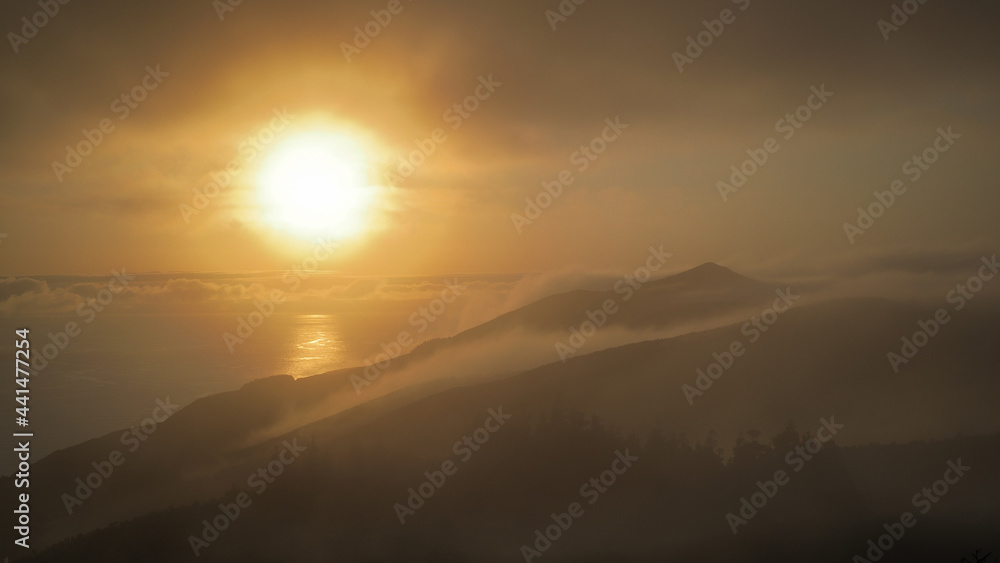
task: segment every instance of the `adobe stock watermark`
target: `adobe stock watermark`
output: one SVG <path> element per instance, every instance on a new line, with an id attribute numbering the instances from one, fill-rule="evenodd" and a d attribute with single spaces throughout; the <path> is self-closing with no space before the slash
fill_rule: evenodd
<path id="1" fill-rule="evenodd" d="M 95 296 L 84 299 L 78 306 L 76 310 L 77 315 L 83 319 L 84 324 L 88 325 L 94 321 L 99 313 L 103 312 L 112 302 L 116 296 L 126 289 L 135 276 L 127 274 L 123 267 L 121 271 L 112 270 L 112 276 L 107 283 L 96 292 Z M 30 366 L 35 370 L 36 374 L 42 372 L 59 354 L 67 349 L 73 339 L 81 335 L 83 326 L 74 321 L 69 321 L 63 326 L 63 330 L 48 334 L 49 342 L 41 346 L 40 354 L 33 355 Z"/>
<path id="2" fill-rule="evenodd" d="M 896 32 L 909 21 L 910 16 L 915 15 L 919 10 L 929 0 L 904 0 L 901 5 L 893 4 L 889 19 L 879 19 L 876 23 L 885 41 L 888 42 L 890 38 L 890 34 Z"/>
<path id="3" fill-rule="evenodd" d="M 223 332 L 222 338 L 230 353 L 234 354 L 237 346 L 245 343 L 265 321 L 273 315 L 278 306 L 286 302 L 287 298 L 285 291 L 276 288 L 271 290 L 267 297 L 262 300 L 255 299 L 253 303 L 255 310 L 245 316 L 238 316 L 236 320 L 236 329 L 232 332 Z M 334 241 L 329 238 L 321 239 L 317 240 L 310 255 L 306 256 L 300 263 L 294 265 L 291 270 L 282 276 L 282 281 L 293 293 L 299 289 L 303 281 L 309 278 L 312 273 L 316 272 L 320 264 L 330 258 L 335 247 Z"/>
<path id="4" fill-rule="evenodd" d="M 407 489 L 406 504 L 398 503 L 394 504 L 393 510 L 401 525 L 405 525 L 405 520 L 408 516 L 412 516 L 439 490 L 446 484 L 447 478 L 453 476 L 457 473 L 459 465 L 453 459 L 447 459 L 440 464 L 440 468 L 424 472 L 425 481 L 421 482 L 418 486 Z M 502 406 L 495 409 L 491 408 L 487 410 L 487 417 L 482 425 L 453 444 L 452 451 L 457 458 L 463 463 L 467 463 L 473 456 L 474 452 L 479 451 L 490 439 L 492 435 L 500 430 L 511 415 L 503 413 Z"/>
<path id="5" fill-rule="evenodd" d="M 745 354 L 746 346 L 742 339 L 735 339 L 722 354 L 712 353 L 713 362 L 708 365 L 706 369 L 697 369 L 694 385 L 682 384 L 681 389 L 689 405 L 693 406 L 695 397 L 700 397 L 712 387 L 715 381 L 719 380 L 734 364 L 737 359 Z M 764 310 L 759 317 L 753 316 L 741 326 L 741 334 L 748 337 L 747 344 L 754 344 L 775 324 L 781 314 L 787 312 L 800 297 L 789 287 L 784 290 L 780 289 L 774 290 L 777 297 L 770 308 Z"/>
<path id="6" fill-rule="evenodd" d="M 49 22 L 61 12 L 61 7 L 67 5 L 72 0 L 38 0 L 37 5 L 40 9 L 29 16 L 25 16 L 20 19 L 22 25 L 20 29 L 20 34 L 13 32 L 8 32 L 7 37 L 15 54 L 19 53 L 21 47 L 37 36 L 41 29 L 47 26 Z"/>
<path id="7" fill-rule="evenodd" d="M 542 189 L 533 197 L 525 197 L 526 204 L 523 215 L 516 213 L 511 214 L 511 219 L 518 234 L 522 234 L 525 227 L 531 224 L 562 195 L 564 188 L 572 184 L 576 178 L 571 170 L 567 168 L 559 172 L 555 180 L 542 181 Z M 570 164 L 575 165 L 576 174 L 582 174 L 614 143 L 619 140 L 623 132 L 630 126 L 626 123 L 622 123 L 619 115 L 612 119 L 607 117 L 604 121 L 605 126 L 600 134 L 578 148 L 569 157 Z"/>
<path id="8" fill-rule="evenodd" d="M 763 141 L 760 147 L 747 149 L 746 154 L 750 157 L 738 165 L 732 165 L 728 183 L 722 180 L 716 182 L 716 187 L 723 201 L 727 202 L 730 195 L 736 193 L 769 161 L 769 157 L 781 150 L 781 145 L 776 137 L 769 137 Z M 782 134 L 782 138 L 786 141 L 790 140 L 813 116 L 825 106 L 834 93 L 826 90 L 825 83 L 818 86 L 810 86 L 810 94 L 805 103 L 792 112 L 787 114 L 776 122 L 774 128 L 777 133 Z"/>
<path id="9" fill-rule="evenodd" d="M 117 449 L 110 452 L 106 459 L 90 463 L 94 471 L 81 478 L 77 477 L 75 481 L 77 485 L 72 494 L 63 493 L 61 497 L 68 514 L 72 515 L 75 508 L 83 505 L 84 501 L 90 498 L 95 490 L 102 486 L 126 460 L 126 453 L 134 453 L 157 430 L 159 425 L 166 421 L 182 407 L 172 403 L 169 396 L 164 400 L 156 399 L 156 406 L 148 417 L 142 420 L 139 424 L 132 426 L 120 436 L 120 443 L 129 450 L 125 453 Z"/>
<path id="10" fill-rule="evenodd" d="M 901 345 L 899 352 L 891 351 L 886 355 L 893 372 L 899 374 L 901 366 L 906 365 L 917 356 L 920 351 L 929 344 L 930 340 L 939 334 L 944 325 L 950 322 L 952 318 L 948 310 L 942 307 L 936 310 L 930 319 L 917 321 L 918 330 L 910 336 L 900 337 Z M 945 297 L 945 301 L 952 306 L 952 312 L 962 311 L 984 288 L 986 282 L 993 280 L 1000 271 L 1000 264 L 995 253 L 991 258 L 985 256 L 981 258 L 982 265 L 975 274 L 962 283 L 957 284 Z"/>
<path id="11" fill-rule="evenodd" d="M 902 513 L 898 521 L 884 524 L 883 528 L 886 532 L 876 539 L 867 541 L 868 548 L 864 557 L 856 555 L 852 558 L 852 563 L 873 563 L 882 559 L 897 543 L 903 539 L 908 529 L 913 528 L 918 522 L 913 512 L 907 511 Z M 972 467 L 963 465 L 960 457 L 957 461 L 948 461 L 941 479 L 937 480 L 929 487 L 924 487 L 912 497 L 911 502 L 914 507 L 920 509 L 920 514 L 925 516 L 949 491 L 951 486 L 957 484 Z"/>
<path id="12" fill-rule="evenodd" d="M 244 0 L 213 0 L 212 5 L 220 22 L 223 22 L 226 16 L 230 13 L 234 12 L 236 8 L 242 4 Z"/>
<path id="13" fill-rule="evenodd" d="M 565 363 L 568 357 L 577 353 L 596 332 L 605 325 L 610 317 L 619 311 L 619 297 L 605 299 L 599 308 L 592 311 L 588 309 L 584 314 L 585 318 L 579 326 L 569 327 L 570 336 L 566 343 L 559 341 L 555 343 L 555 350 L 561 361 Z M 648 255 L 644 264 L 636 268 L 631 274 L 627 274 L 617 281 L 613 287 L 615 294 L 620 296 L 621 303 L 627 302 L 644 284 L 652 279 L 652 274 L 661 269 L 666 262 L 674 254 L 663 252 L 663 245 L 659 245 L 659 249 L 650 245 Z"/>
<path id="14" fill-rule="evenodd" d="M 385 179 L 391 186 L 398 186 L 416 173 L 448 138 L 447 132 L 442 127 L 436 127 L 427 138 L 414 140 L 415 148 L 405 155 L 399 157 L 395 170 L 389 171 L 384 174 Z M 470 94 L 444 111 L 442 118 L 445 123 L 449 125 L 452 131 L 457 131 L 481 106 L 485 102 L 490 99 L 502 83 L 494 80 L 492 73 L 486 76 L 478 76 L 478 83 Z"/>
<path id="15" fill-rule="evenodd" d="M 737 14 L 731 9 L 726 8 L 721 11 L 718 19 L 701 21 L 705 29 L 694 35 L 689 35 L 686 39 L 687 44 L 683 54 L 676 50 L 672 56 L 674 62 L 679 72 L 683 73 L 685 65 L 690 65 L 703 54 L 705 49 L 709 48 L 723 33 L 728 25 L 735 23 Z M 745 11 L 750 5 L 750 0 L 731 0 L 733 4 L 738 5 L 740 12 Z"/>
<path id="16" fill-rule="evenodd" d="M 873 192 L 875 200 L 866 207 L 859 207 L 856 224 L 847 222 L 842 225 L 849 242 L 853 245 L 859 237 L 869 231 L 874 225 L 877 219 L 881 218 L 896 202 L 896 198 L 905 194 L 909 188 L 901 179 L 895 179 L 890 183 L 889 190 Z M 901 170 L 903 174 L 907 176 L 912 184 L 918 182 L 923 176 L 939 159 L 942 154 L 948 151 L 962 135 L 953 132 L 951 125 L 946 129 L 940 126 L 937 130 L 937 135 L 932 144 L 918 154 L 914 155 L 903 163 Z"/>
<path id="17" fill-rule="evenodd" d="M 777 495 L 781 488 L 791 482 L 791 475 L 784 469 L 775 471 L 772 480 L 756 483 L 759 490 L 746 497 L 741 497 L 738 515 L 733 513 L 727 513 L 725 518 L 730 527 L 733 534 L 737 535 L 739 526 L 745 526 Z M 832 440 L 845 425 L 835 423 L 835 417 L 831 416 L 828 421 L 825 417 L 820 419 L 821 426 L 815 431 L 815 436 L 810 438 L 802 445 L 797 445 L 792 449 L 788 451 L 784 459 L 792 470 L 792 474 L 797 473 L 803 469 L 808 461 L 821 451 L 824 445 Z"/>
<path id="18" fill-rule="evenodd" d="M 212 172 L 210 176 L 211 180 L 200 189 L 194 187 L 191 204 L 179 204 L 179 211 L 186 224 L 190 224 L 191 217 L 200 213 L 217 197 L 244 171 L 244 167 L 250 163 L 269 145 L 277 139 L 280 135 L 297 116 L 289 114 L 286 107 L 272 110 L 272 116 L 267 126 L 263 127 L 254 134 L 247 137 L 237 145 L 238 156 L 232 158 L 225 166 L 223 170 Z"/>
<path id="19" fill-rule="evenodd" d="M 363 25 L 354 27 L 355 33 L 352 43 L 341 42 L 340 47 L 347 63 L 352 63 L 352 56 L 360 55 L 363 49 L 369 46 L 393 20 L 394 16 L 399 15 L 406 8 L 400 0 L 389 0 L 385 8 L 378 10 L 370 10 L 371 19 Z"/>
<path id="20" fill-rule="evenodd" d="M 54 160 L 51 165 L 53 171 L 60 184 L 65 175 L 72 172 L 82 163 L 84 158 L 92 154 L 96 148 L 102 144 L 106 137 L 116 130 L 116 125 L 109 116 L 99 121 L 94 129 L 82 129 L 83 139 L 74 145 L 66 145 L 66 156 L 61 160 Z M 114 99 L 110 105 L 110 111 L 122 121 L 128 118 L 135 109 L 146 99 L 150 92 L 158 88 L 170 73 L 163 71 L 158 63 L 155 67 L 146 66 L 146 75 L 141 79 L 140 83 L 127 92 Z"/>
<path id="21" fill-rule="evenodd" d="M 520 551 L 526 563 L 541 557 L 552 548 L 554 542 L 558 541 L 564 533 L 570 530 L 575 520 L 580 518 L 586 513 L 581 502 L 573 502 L 568 505 L 566 512 L 550 514 L 552 523 L 534 531 L 534 541 L 530 544 L 522 544 Z M 617 449 L 609 469 L 601 472 L 598 476 L 583 483 L 579 489 L 580 496 L 587 500 L 588 505 L 593 505 L 617 483 L 618 477 L 624 475 L 639 458 L 629 454 L 627 447 L 624 453 Z"/>
<path id="22" fill-rule="evenodd" d="M 569 17 L 576 13 L 577 7 L 582 5 L 588 0 L 560 0 L 555 10 L 549 8 L 543 13 L 552 30 L 556 32 L 558 24 L 567 22 Z"/>
<path id="23" fill-rule="evenodd" d="M 243 512 L 252 505 L 253 499 L 246 491 L 239 491 L 232 503 L 222 503 L 218 505 L 219 513 L 210 519 L 203 520 L 201 533 L 197 535 L 192 534 L 187 537 L 188 543 L 197 558 L 203 550 L 219 539 L 221 533 L 227 529 L 241 516 Z M 248 487 L 252 488 L 257 496 L 263 494 L 272 483 L 285 472 L 286 468 L 294 463 L 307 448 L 297 444 L 297 439 L 293 439 L 291 443 L 286 440 L 282 442 L 283 448 L 265 467 L 259 468 L 248 476 L 246 482 Z"/>
<path id="24" fill-rule="evenodd" d="M 371 385 L 390 367 L 391 363 L 415 343 L 414 334 L 408 329 L 399 332 L 394 340 L 380 343 L 381 352 L 376 355 L 372 360 L 365 360 L 366 367 L 363 371 L 363 377 L 353 373 L 349 379 L 355 391 L 356 395 L 360 395 L 363 388 Z M 467 288 L 466 284 L 459 283 L 458 277 L 453 280 L 444 280 L 445 288 L 441 290 L 439 296 L 428 303 L 426 307 L 420 307 L 408 317 L 408 322 L 416 331 L 417 336 L 427 330 L 431 324 L 443 315 L 449 305 L 455 302 Z"/>

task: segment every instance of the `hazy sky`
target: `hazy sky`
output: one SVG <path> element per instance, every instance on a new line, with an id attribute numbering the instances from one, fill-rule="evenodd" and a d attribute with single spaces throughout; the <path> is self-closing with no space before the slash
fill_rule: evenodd
<path id="1" fill-rule="evenodd" d="M 200 272 L 290 269 L 311 253 L 312 243 L 284 235 L 265 220 L 257 200 L 261 168 L 282 140 L 313 130 L 341 130 L 364 144 L 374 167 L 383 172 L 440 128 L 445 136 L 422 166 L 398 186 L 382 185 L 362 231 L 343 243 L 321 267 L 348 274 L 373 275 L 628 269 L 641 264 L 649 245 L 663 245 L 681 265 L 715 261 L 745 272 L 854 272 L 885 268 L 941 268 L 994 251 L 1000 228 L 997 218 L 998 42 L 996 27 L 1000 6 L 989 1 L 927 2 L 886 39 L 877 21 L 893 17 L 889 0 L 656 2 L 589 0 L 553 27 L 545 10 L 559 10 L 559 1 L 403 1 L 389 24 L 347 60 L 343 46 L 389 2 L 246 1 L 220 16 L 213 1 L 150 3 L 121 1 L 69 2 L 25 43 L 8 35 L 0 60 L 0 234 L 0 272 L 11 275 L 104 274 L 111 270 Z M 898 178 L 909 188 L 870 230 L 850 243 L 843 227 Z M 511 217 L 566 168 L 575 178 L 549 208 L 519 234 Z M 770 137 L 778 148 L 738 192 L 723 200 L 716 185 Z M 243 171 L 199 213 L 184 219 L 179 207 L 236 158 Z M 735 19 L 679 73 L 674 54 L 728 8 Z M 105 118 L 115 128 L 59 182 L 52 162 L 66 162 L 66 146 L 79 144 Z M 903 163 L 926 150 L 948 126 L 959 136 L 916 182 Z M 833 93 L 788 140 L 778 121 L 809 100 L 813 86 Z M 618 117 L 627 126 L 584 171 L 576 151 L 605 132 L 606 120 Z M 283 108 L 294 118 L 251 159 L 239 149 Z M 16 0 L 0 6 L 4 32 L 19 33 L 39 7 L 35 2 Z M 478 92 L 489 94 L 457 129 L 453 105 Z M 114 100 L 144 82 L 154 86 L 134 108 Z"/>

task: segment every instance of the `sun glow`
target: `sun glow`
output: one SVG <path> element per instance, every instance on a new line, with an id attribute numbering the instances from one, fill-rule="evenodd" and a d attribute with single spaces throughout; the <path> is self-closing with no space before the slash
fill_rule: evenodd
<path id="1" fill-rule="evenodd" d="M 361 143 L 350 135 L 330 132 L 308 132 L 295 135 L 278 145 L 263 164 L 259 177 L 259 197 L 264 220 L 275 228 L 300 237 L 324 236 L 339 239 L 356 237 L 365 230 L 369 221 L 369 212 L 378 190 L 369 179 L 370 166 L 369 157 Z"/>

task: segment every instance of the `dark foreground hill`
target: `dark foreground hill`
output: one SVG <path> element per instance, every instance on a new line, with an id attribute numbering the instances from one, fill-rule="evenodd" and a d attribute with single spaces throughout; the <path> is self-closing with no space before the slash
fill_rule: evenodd
<path id="1" fill-rule="evenodd" d="M 711 442 L 693 443 L 654 431 L 642 439 L 624 437 L 596 419 L 555 411 L 534 416 L 512 410 L 510 419 L 466 461 L 445 447 L 425 455 L 388 451 L 376 445 L 385 428 L 377 424 L 328 442 L 304 429 L 297 439 L 305 451 L 262 491 L 241 483 L 213 499 L 154 512 L 60 543 L 28 562 L 170 562 L 190 560 L 248 562 L 337 561 L 578 561 L 583 562 L 852 561 L 909 512 L 917 524 L 905 530 L 880 560 L 894 562 L 955 561 L 974 549 L 995 544 L 1000 518 L 994 502 L 998 489 L 1000 435 L 896 446 L 839 447 L 829 442 L 796 472 L 786 457 L 812 435 L 787 430 L 766 444 L 753 439 L 741 442 L 726 462 Z M 951 462 L 969 469 L 934 503 L 912 497 L 944 478 Z M 472 429 L 484 424 L 482 418 L 461 420 Z M 456 465 L 450 476 L 441 470 L 448 459 Z M 422 485 L 427 498 L 415 500 Z M 249 501 L 237 509 L 241 493 Z"/>

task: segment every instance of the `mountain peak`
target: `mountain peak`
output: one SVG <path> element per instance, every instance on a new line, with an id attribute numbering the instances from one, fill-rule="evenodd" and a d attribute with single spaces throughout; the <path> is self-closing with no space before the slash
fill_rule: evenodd
<path id="1" fill-rule="evenodd" d="M 698 266 L 687 271 L 688 273 L 695 272 L 724 272 L 735 273 L 730 269 L 713 262 L 707 262 Z"/>
<path id="2" fill-rule="evenodd" d="M 697 289 L 717 288 L 721 286 L 726 286 L 756 284 L 756 282 L 728 268 L 713 262 L 707 262 L 693 268 L 662 279 L 654 283 L 661 287 L 681 287 Z"/>

